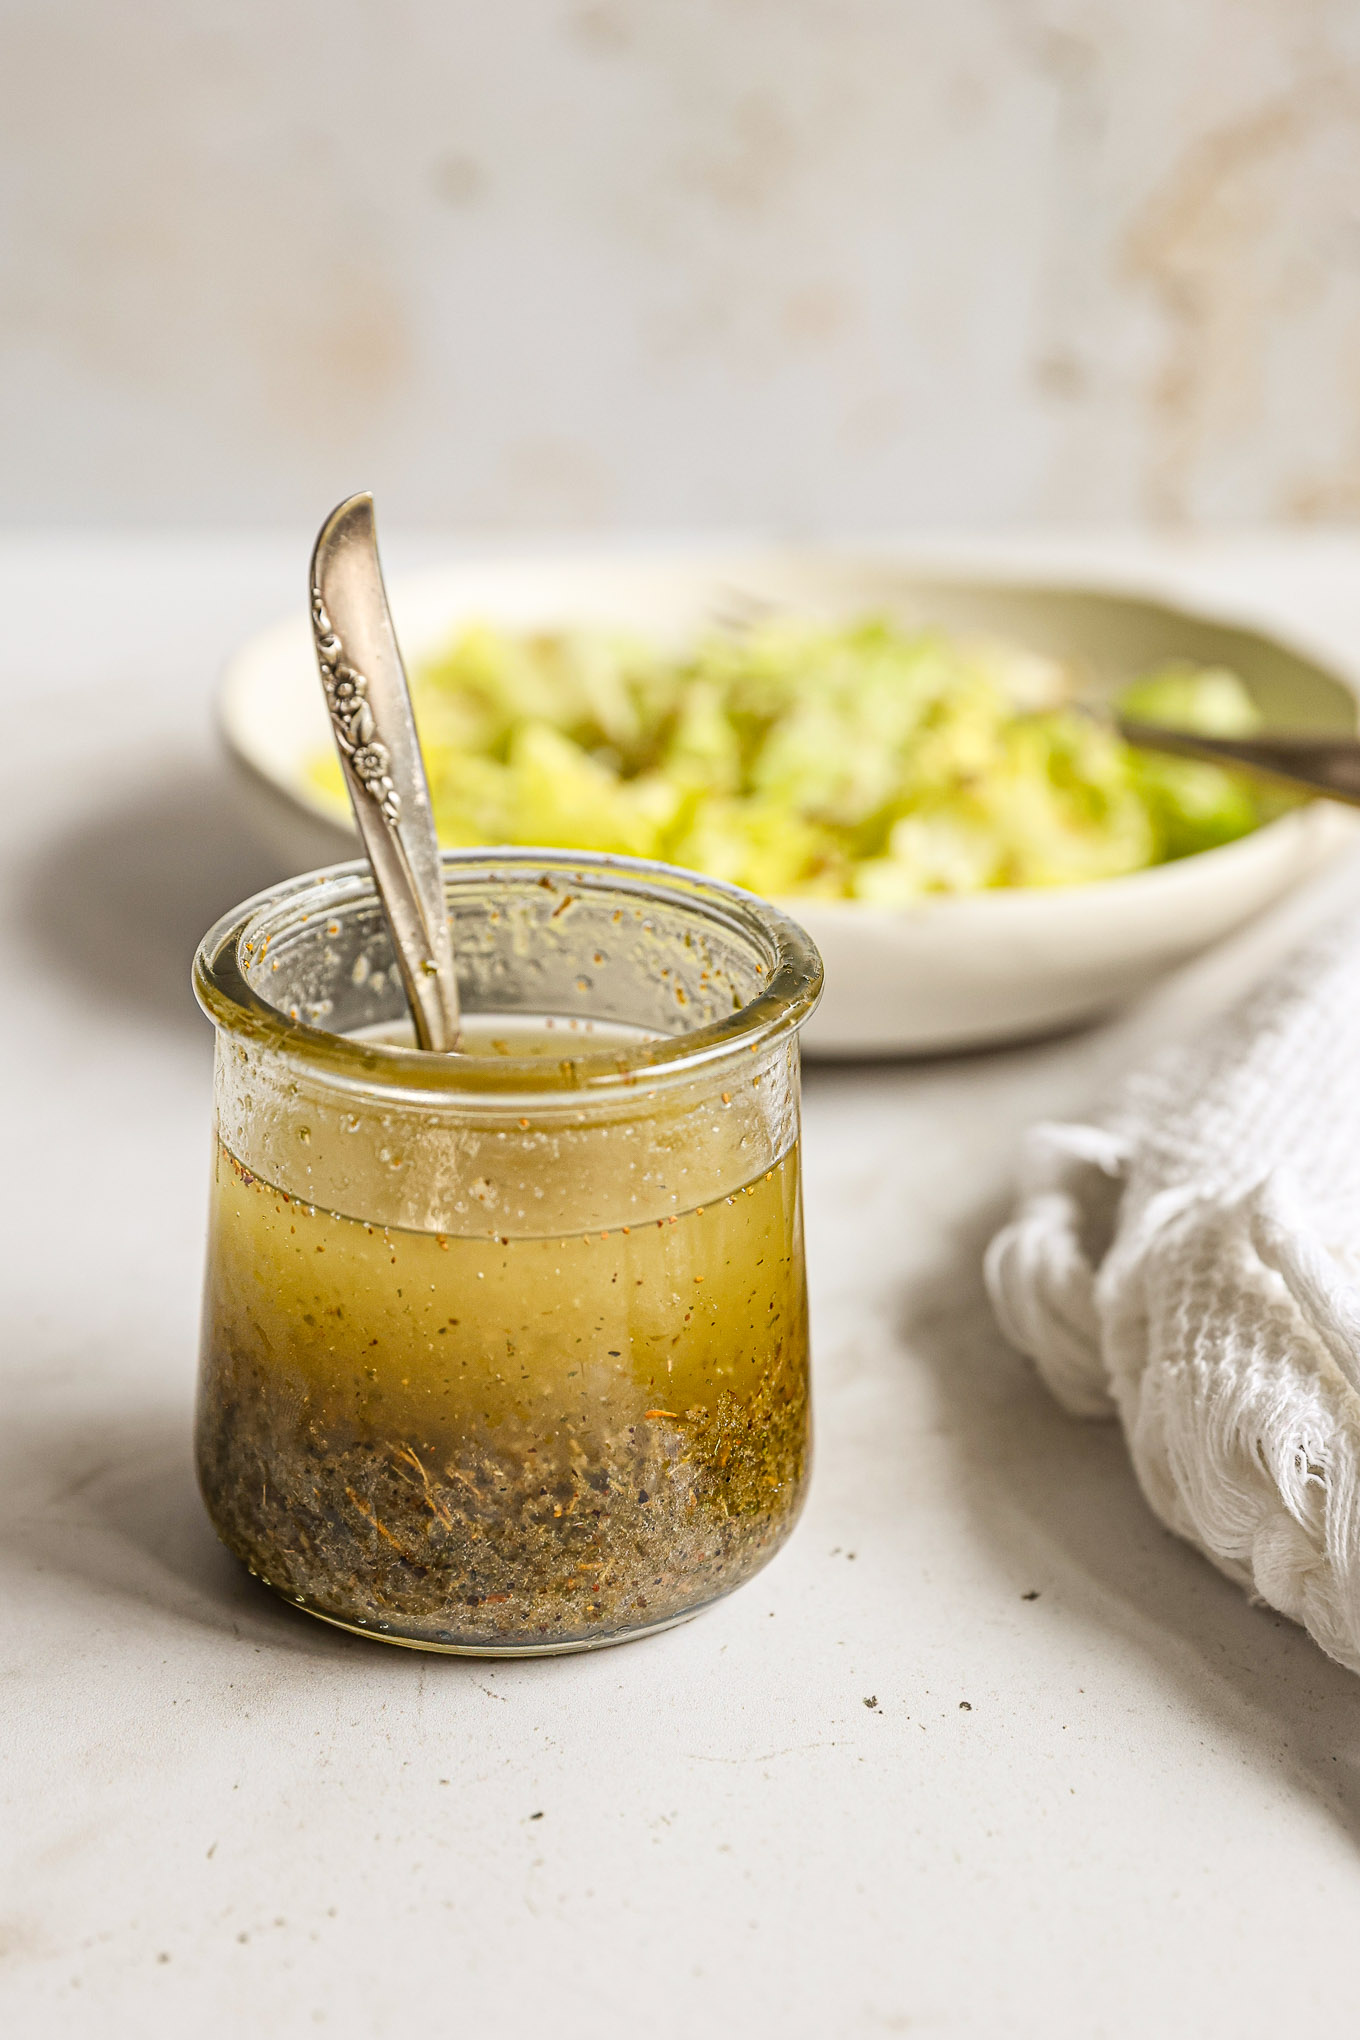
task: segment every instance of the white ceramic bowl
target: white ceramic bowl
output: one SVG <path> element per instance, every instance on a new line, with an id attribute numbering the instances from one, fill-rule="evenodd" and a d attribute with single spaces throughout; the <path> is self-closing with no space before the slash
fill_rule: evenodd
<path id="1" fill-rule="evenodd" d="M 826 995 L 806 1034 L 814 1055 L 864 1057 L 969 1047 L 1030 1035 L 1096 1015 L 1250 918 L 1349 840 L 1354 816 L 1318 802 L 1220 849 L 1118 879 L 1064 888 L 932 897 L 908 908 L 887 910 L 851 901 L 786 901 L 815 938 L 827 963 Z M 1246 682 L 1269 719 L 1284 727 L 1355 729 L 1355 701 L 1342 679 L 1270 636 L 1124 593 L 923 574 L 899 557 L 814 552 L 477 560 L 393 582 L 389 597 L 408 662 L 442 645 L 461 619 L 482 618 L 518 627 L 607 621 L 679 640 L 723 614 L 767 603 L 816 616 L 875 612 L 1008 639 L 1075 664 L 1094 693 L 1109 694 L 1159 660 L 1176 657 L 1229 666 Z M 220 694 L 220 725 L 253 822 L 274 850 L 298 871 L 354 855 L 354 834 L 308 783 L 305 764 L 331 742 L 302 602 L 296 616 L 249 640 L 229 663 Z"/>

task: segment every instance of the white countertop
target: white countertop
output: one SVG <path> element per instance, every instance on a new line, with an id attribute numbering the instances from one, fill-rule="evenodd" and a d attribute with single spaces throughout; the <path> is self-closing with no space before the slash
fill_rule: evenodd
<path id="1" fill-rule="evenodd" d="M 613 1652 L 499 1665 L 391 1651 L 334 1633 L 275 1603 L 215 1544 L 194 1491 L 189 1434 L 209 1131 L 210 1036 L 186 988 L 192 944 L 215 915 L 274 874 L 237 825 L 210 735 L 210 684 L 232 640 L 300 598 L 308 535 L 279 540 L 11 540 L 0 547 L 0 695 L 5 723 L 3 992 L 5 1129 L 0 1554 L 5 1602 L 0 2020 L 14 2036 L 468 2035 L 825 2040 L 912 2033 L 1068 2040 L 1259 2034 L 1356 2013 L 1352 1928 L 1360 1900 L 1360 1684 L 1160 1529 L 1141 1502 L 1116 1431 L 1065 1419 L 990 1326 L 977 1268 L 1025 1124 L 1080 1108 L 1136 1055 L 1220 1002 L 1313 907 L 1299 901 L 1109 1026 L 1040 1047 L 913 1066 L 811 1069 L 806 1084 L 807 1203 L 820 1444 L 811 1501 L 791 1545 L 756 1582 L 687 1627 Z M 1181 549 L 1129 542 L 1012 545 L 1009 558 L 1107 570 L 1277 619 L 1360 672 L 1360 539 L 1261 537 Z M 428 545 L 389 547 L 392 565 L 429 557 Z"/>

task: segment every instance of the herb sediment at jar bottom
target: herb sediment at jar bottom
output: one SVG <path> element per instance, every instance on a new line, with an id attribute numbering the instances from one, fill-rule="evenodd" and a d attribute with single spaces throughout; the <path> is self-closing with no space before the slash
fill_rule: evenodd
<path id="1" fill-rule="evenodd" d="M 742 1188 L 686 1212 L 626 1228 L 548 1238 L 465 1237 L 374 1226 L 300 1203 L 252 1173 L 219 1143 L 214 1180 L 198 1427 L 199 1480 L 220 1536 L 272 1588 L 318 1613 L 399 1639 L 472 1648 L 523 1648 L 602 1639 L 670 1620 L 726 1592 L 760 1568 L 792 1528 L 805 1485 L 809 1439 L 807 1326 L 796 1147 Z"/>

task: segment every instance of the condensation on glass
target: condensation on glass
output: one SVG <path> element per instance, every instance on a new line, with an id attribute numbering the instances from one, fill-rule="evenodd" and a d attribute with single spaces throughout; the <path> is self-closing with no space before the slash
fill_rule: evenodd
<path id="1" fill-rule="evenodd" d="M 197 996 L 217 1028 L 216 1136 L 197 1425 L 200 1486 L 220 1537 L 271 1588 L 311 1614 L 390 1641 L 450 1651 L 515 1654 L 591 1647 L 655 1630 L 691 1614 L 756 1573 L 790 1533 L 809 1469 L 808 1345 L 799 1170 L 799 1029 L 820 992 L 821 965 L 806 935 L 778 911 L 719 883 L 650 864 L 541 852 L 449 853 L 444 871 L 467 1026 L 464 1055 L 432 1057 L 403 1042 L 403 997 L 370 878 L 349 866 L 281 886 L 226 918 L 203 942 L 195 968 Z"/>

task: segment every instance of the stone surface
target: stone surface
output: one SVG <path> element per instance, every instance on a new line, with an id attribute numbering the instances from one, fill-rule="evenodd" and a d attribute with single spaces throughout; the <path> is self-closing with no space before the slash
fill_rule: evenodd
<path id="1" fill-rule="evenodd" d="M 0 431 L 0 517 L 155 522 L 304 517 L 367 483 L 399 519 L 470 526 L 747 525 L 824 529 L 1010 520 L 1335 518 L 1360 514 L 1360 12 L 1352 0 L 834 0 L 401 0 L 237 0 L 120 7 L 13 0 L 0 14 Z"/>
<path id="2" fill-rule="evenodd" d="M 1360 1861 L 1360 1687 L 1288 1624 L 1256 1608 L 1150 1518 L 1113 1429 L 1065 1420 L 989 1325 L 977 1255 L 1004 1204 L 1016 1137 L 1035 1116 L 1076 1110 L 1153 1043 L 1198 1022 L 1318 905 L 1301 899 L 1102 1029 L 997 1055 L 808 1075 L 807 1194 L 821 1453 L 809 1511 L 789 1547 L 762 1578 L 687 1628 L 600 1656 L 501 1666 L 393 1652 L 330 1632 L 274 1603 L 214 1544 L 193 1488 L 188 1434 L 209 1145 L 209 1038 L 185 984 L 190 947 L 215 914 L 272 875 L 236 823 L 208 730 L 210 680 L 232 638 L 301 596 L 291 546 L 90 541 L 0 547 L 0 691 L 11 762 L 2 804 L 5 1130 L 0 1547 L 5 1756 L 0 1821 L 0 2019 L 14 2035 L 169 2037 L 503 2033 L 511 2040 L 739 2032 L 758 2040 L 863 2040 L 900 2033 L 1080 2040 L 1350 2028 Z M 1028 548 L 1052 572 L 1077 559 L 1286 620 L 1357 667 L 1360 542 L 1262 541 L 1201 549 Z"/>

